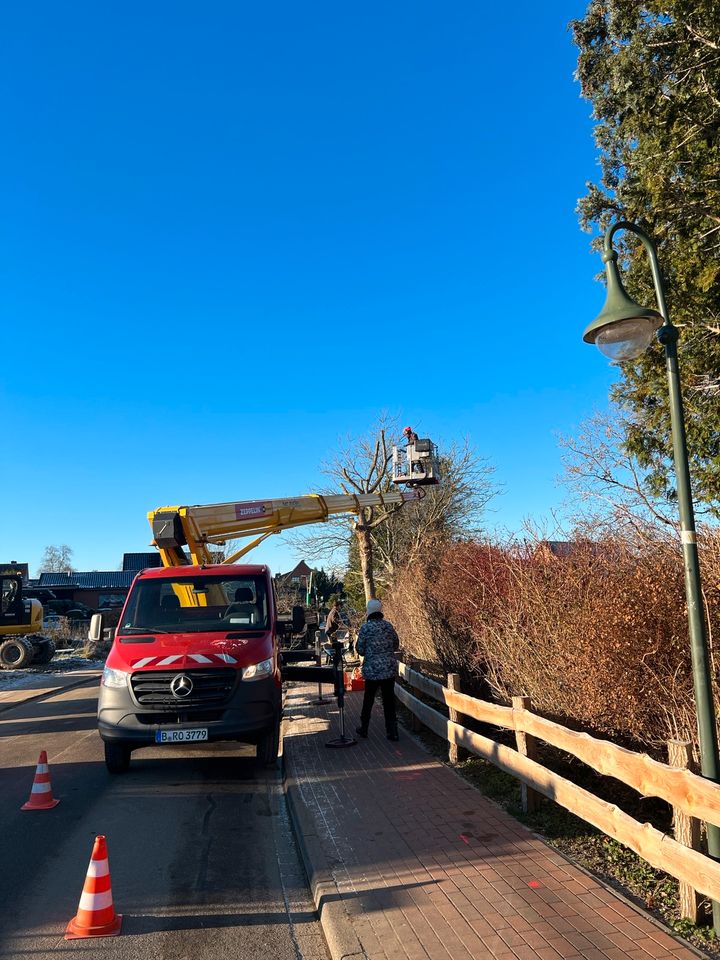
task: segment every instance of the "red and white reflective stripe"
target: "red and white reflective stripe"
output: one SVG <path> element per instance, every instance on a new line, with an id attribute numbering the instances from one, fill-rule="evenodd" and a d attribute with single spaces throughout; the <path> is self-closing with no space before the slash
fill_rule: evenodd
<path id="1" fill-rule="evenodd" d="M 87 873 L 87 877 L 100 878 L 109 875 L 109 863 L 107 859 L 95 860 L 91 859 Z"/>
<path id="2" fill-rule="evenodd" d="M 91 858 L 79 904 L 78 910 L 93 913 L 112 907 L 112 895 L 108 859 L 106 857 L 98 860 Z"/>
<path id="3" fill-rule="evenodd" d="M 78 909 L 93 912 L 112 906 L 113 902 L 111 889 L 106 891 L 97 893 L 82 892 Z"/>
<path id="4" fill-rule="evenodd" d="M 177 661 L 182 660 L 184 655 L 173 655 L 162 659 L 155 657 L 147 657 L 134 661 L 130 664 L 133 669 L 141 669 L 152 664 L 158 667 L 174 665 Z M 222 663 L 234 665 L 238 662 L 236 658 L 226 653 L 205 655 L 201 654 L 188 654 L 187 658 L 198 664 L 212 664 L 218 661 Z"/>
<path id="5" fill-rule="evenodd" d="M 97 926 L 102 923 L 111 921 L 114 916 L 108 857 L 104 856 L 100 858 L 91 857 L 78 908 L 78 914 L 77 919 L 87 927 Z M 101 847 L 97 852 L 105 853 L 104 843 L 100 844 L 99 839 L 95 842 Z"/>
<path id="6" fill-rule="evenodd" d="M 40 779 L 37 774 L 31 789 L 31 794 L 38 794 L 51 793 L 51 786 L 48 775 L 46 780 Z"/>
<path id="7" fill-rule="evenodd" d="M 40 760 L 37 765 L 35 777 L 31 790 L 31 794 L 37 794 L 52 793 L 51 788 L 48 762 Z"/>

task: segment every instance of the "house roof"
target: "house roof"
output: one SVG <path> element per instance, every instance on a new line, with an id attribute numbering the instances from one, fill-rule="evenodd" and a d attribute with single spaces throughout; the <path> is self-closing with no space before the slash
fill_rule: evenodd
<path id="1" fill-rule="evenodd" d="M 137 571 L 127 570 L 129 571 L 97 571 L 76 573 L 75 578 L 79 588 L 92 589 L 128 589 L 131 585 Z"/>
<path id="2" fill-rule="evenodd" d="M 76 585 L 75 574 L 70 574 L 66 572 L 41 572 L 37 582 L 38 586 L 66 586 L 70 587 Z"/>
<path id="3" fill-rule="evenodd" d="M 563 541 L 541 540 L 536 548 L 535 553 L 541 553 L 549 550 L 552 555 L 561 559 L 567 559 L 576 556 L 581 555 L 589 550 L 591 556 L 607 555 L 610 551 L 608 544 L 600 544 L 587 540 Z"/>
<path id="4" fill-rule="evenodd" d="M 545 546 L 550 550 L 552 554 L 558 557 L 566 558 L 572 555 L 577 549 L 577 544 L 572 542 L 545 540 L 541 542 L 540 546 Z"/>
<path id="5" fill-rule="evenodd" d="M 42 573 L 36 582 L 36 586 L 48 588 L 57 587 L 76 589 L 129 589 L 137 571 L 90 571 L 88 572 L 73 572 L 72 574 L 51 572 Z"/>
<path id="6" fill-rule="evenodd" d="M 287 573 L 278 575 L 279 579 L 284 579 L 296 577 L 309 577 L 313 571 L 304 560 L 301 560 L 294 569 Z"/>
<path id="7" fill-rule="evenodd" d="M 131 553 L 124 553 L 123 556 L 122 570 L 136 572 L 142 569 L 160 567 L 162 563 L 161 557 L 158 551 L 149 551 L 151 552 Z"/>

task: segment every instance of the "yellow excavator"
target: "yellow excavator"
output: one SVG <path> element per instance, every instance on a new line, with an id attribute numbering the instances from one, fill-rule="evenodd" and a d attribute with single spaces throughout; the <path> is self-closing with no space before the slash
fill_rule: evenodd
<path id="1" fill-rule="evenodd" d="M 23 598 L 23 575 L 21 566 L 10 563 L 0 567 L 0 669 L 10 670 L 48 663 L 56 652 L 53 641 L 39 633 L 43 625 L 43 608 L 38 600 Z"/>

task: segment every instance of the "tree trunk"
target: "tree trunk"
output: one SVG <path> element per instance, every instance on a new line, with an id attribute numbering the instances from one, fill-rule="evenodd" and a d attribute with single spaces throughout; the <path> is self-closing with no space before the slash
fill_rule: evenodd
<path id="1" fill-rule="evenodd" d="M 356 534 L 359 550 L 359 554 L 366 601 L 376 597 L 373 570 L 373 560 L 371 531 L 367 529 L 357 529 Z"/>

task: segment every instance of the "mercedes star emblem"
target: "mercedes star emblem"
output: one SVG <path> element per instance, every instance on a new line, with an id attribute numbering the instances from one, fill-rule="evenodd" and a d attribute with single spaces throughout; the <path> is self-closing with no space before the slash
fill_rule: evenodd
<path id="1" fill-rule="evenodd" d="M 173 679 L 169 688 L 176 699 L 183 699 L 188 697 L 191 693 L 193 689 L 193 683 L 190 677 L 184 674 L 178 674 Z"/>

